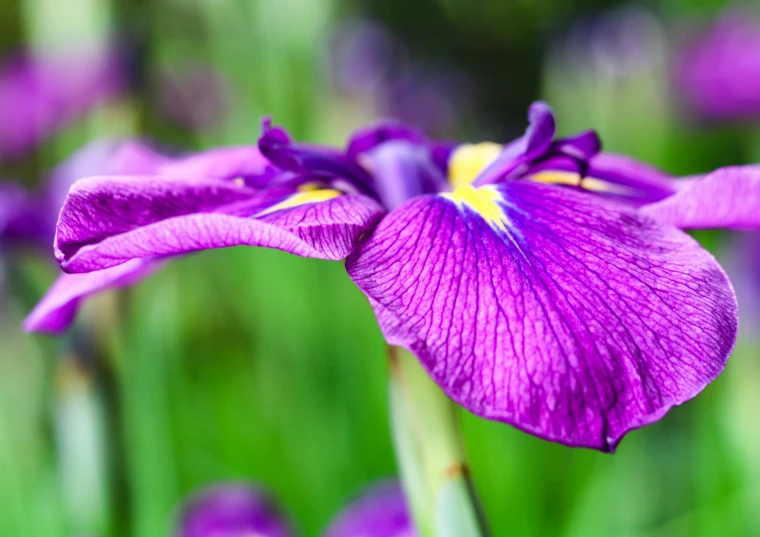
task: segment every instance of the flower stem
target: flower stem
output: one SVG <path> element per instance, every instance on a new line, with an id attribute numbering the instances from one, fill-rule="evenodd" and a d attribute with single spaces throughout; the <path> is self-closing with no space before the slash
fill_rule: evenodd
<path id="1" fill-rule="evenodd" d="M 487 537 L 485 523 L 469 473 L 465 455 L 457 407 L 428 376 L 415 356 L 400 348 L 389 346 L 391 419 L 393 437 L 403 486 L 408 499 L 419 537 Z"/>

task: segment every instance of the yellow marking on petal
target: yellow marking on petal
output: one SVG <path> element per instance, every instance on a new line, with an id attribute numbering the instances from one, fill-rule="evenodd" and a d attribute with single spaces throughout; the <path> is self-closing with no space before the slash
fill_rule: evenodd
<path id="1" fill-rule="evenodd" d="M 236 186 L 243 187 L 245 186 L 245 181 L 244 179 L 239 177 L 239 178 L 234 179 L 233 182 Z"/>
<path id="2" fill-rule="evenodd" d="M 261 216 L 275 212 L 280 210 L 292 208 L 307 204 L 327 201 L 341 196 L 343 193 L 337 190 L 331 189 L 318 189 L 316 190 L 310 190 L 302 191 L 292 195 L 288 198 L 260 212 L 255 216 Z"/>
<path id="3" fill-rule="evenodd" d="M 453 192 L 441 194 L 442 196 L 451 200 L 458 204 L 467 206 L 477 213 L 493 227 L 497 228 L 503 231 L 507 231 L 510 223 L 506 215 L 498 202 L 503 201 L 503 199 L 497 190 L 491 186 L 485 186 L 477 188 L 470 185 L 464 185 L 455 189 Z"/>
<path id="4" fill-rule="evenodd" d="M 321 185 L 319 183 L 315 182 L 310 182 L 302 184 L 297 188 L 301 192 L 307 192 L 316 191 L 321 189 Z"/>
<path id="5" fill-rule="evenodd" d="M 606 181 L 605 180 L 592 177 L 582 177 L 578 174 L 574 172 L 557 170 L 546 170 L 531 175 L 530 179 L 542 183 L 567 185 L 579 187 L 590 191 L 610 194 L 627 195 L 635 194 L 635 190 L 631 188 Z"/>
<path id="6" fill-rule="evenodd" d="M 471 184 L 480 173 L 496 160 L 503 148 L 500 144 L 489 142 L 475 144 L 467 144 L 459 146 L 450 157 L 448 165 L 448 176 L 449 182 L 454 189 Z"/>

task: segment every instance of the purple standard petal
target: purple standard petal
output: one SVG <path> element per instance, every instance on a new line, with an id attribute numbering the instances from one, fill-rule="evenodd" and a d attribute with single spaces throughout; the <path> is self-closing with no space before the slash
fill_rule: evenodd
<path id="1" fill-rule="evenodd" d="M 190 498 L 182 507 L 173 536 L 180 537 L 289 537 L 293 535 L 288 524 L 267 494 L 252 486 L 235 483 L 211 486 L 203 489 Z"/>
<path id="2" fill-rule="evenodd" d="M 387 341 L 415 353 L 436 382 L 454 400 L 477 415 L 505 422 L 550 441 L 611 451 L 627 432 L 658 420 L 671 408 L 695 396 L 721 372 L 735 341 L 737 326 L 735 297 L 726 276 L 712 256 L 682 232 L 585 193 L 530 182 L 516 181 L 475 189 L 470 186 L 448 195 L 421 197 L 390 213 L 347 261 L 348 274 L 369 297 Z"/>
<path id="3" fill-rule="evenodd" d="M 297 191 L 286 189 L 255 190 L 233 181 L 173 179 L 146 176 L 85 178 L 75 184 L 61 212 L 56 237 L 56 255 L 66 272 L 86 272 L 110 267 L 130 260 L 175 255 L 206 249 L 243 245 L 271 247 L 303 256 L 337 260 L 348 255 L 361 235 L 372 229 L 385 212 L 374 200 L 361 195 L 343 194 L 334 190 Z"/>
<path id="4" fill-rule="evenodd" d="M 313 180 L 319 180 L 342 189 L 370 195 L 375 195 L 372 177 L 349 156 L 338 150 L 332 148 L 315 146 L 294 143 L 285 129 L 281 127 L 272 127 L 269 119 L 265 119 L 263 123 L 263 133 L 259 141 L 259 148 L 262 154 L 276 166 L 283 170 L 306 176 Z"/>
<path id="5" fill-rule="evenodd" d="M 398 484 L 393 481 L 376 485 L 347 507 L 331 524 L 323 537 L 416 537 L 417 533 L 410 516 L 403 492 Z"/>
<path id="6" fill-rule="evenodd" d="M 85 274 L 62 274 L 51 287 L 23 322 L 23 329 L 28 332 L 36 332 L 57 335 L 65 331 L 73 321 L 79 308 L 81 301 L 97 293 L 115 288 L 131 286 L 145 278 L 163 265 L 160 261 L 149 259 L 135 259 L 118 266 Z"/>
<path id="7" fill-rule="evenodd" d="M 662 222 L 684 229 L 715 228 L 748 229 L 760 229 L 760 165 L 751 165 L 722 168 L 703 177 L 689 180 L 674 194 L 659 202 L 642 207 L 641 212 Z"/>
<path id="8" fill-rule="evenodd" d="M 474 184 L 483 185 L 493 183 L 514 175 L 522 175 L 526 170 L 527 165 L 534 160 L 544 156 L 551 147 L 556 128 L 554 118 L 549 104 L 539 101 L 531 104 L 528 113 L 529 124 L 524 135 L 520 138 L 506 145 L 500 155 L 475 179 Z M 585 148 L 589 145 L 584 137 L 582 147 Z"/>

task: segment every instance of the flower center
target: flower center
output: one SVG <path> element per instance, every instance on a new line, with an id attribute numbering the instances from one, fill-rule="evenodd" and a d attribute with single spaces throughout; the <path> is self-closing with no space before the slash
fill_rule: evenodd
<path id="1" fill-rule="evenodd" d="M 449 160 L 448 167 L 448 179 L 450 184 L 454 190 L 462 186 L 470 185 L 480 173 L 486 169 L 489 165 L 495 161 L 503 149 L 502 145 L 491 142 L 485 142 L 477 144 L 465 144 L 458 147 L 452 154 Z"/>

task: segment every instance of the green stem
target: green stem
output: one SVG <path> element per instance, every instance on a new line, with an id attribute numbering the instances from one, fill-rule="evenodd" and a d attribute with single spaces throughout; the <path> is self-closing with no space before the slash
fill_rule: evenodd
<path id="1" fill-rule="evenodd" d="M 393 437 L 403 486 L 412 511 L 419 537 L 484 537 L 488 535 L 467 465 L 457 407 L 428 376 L 415 356 L 398 347 L 389 347 L 391 416 Z"/>

